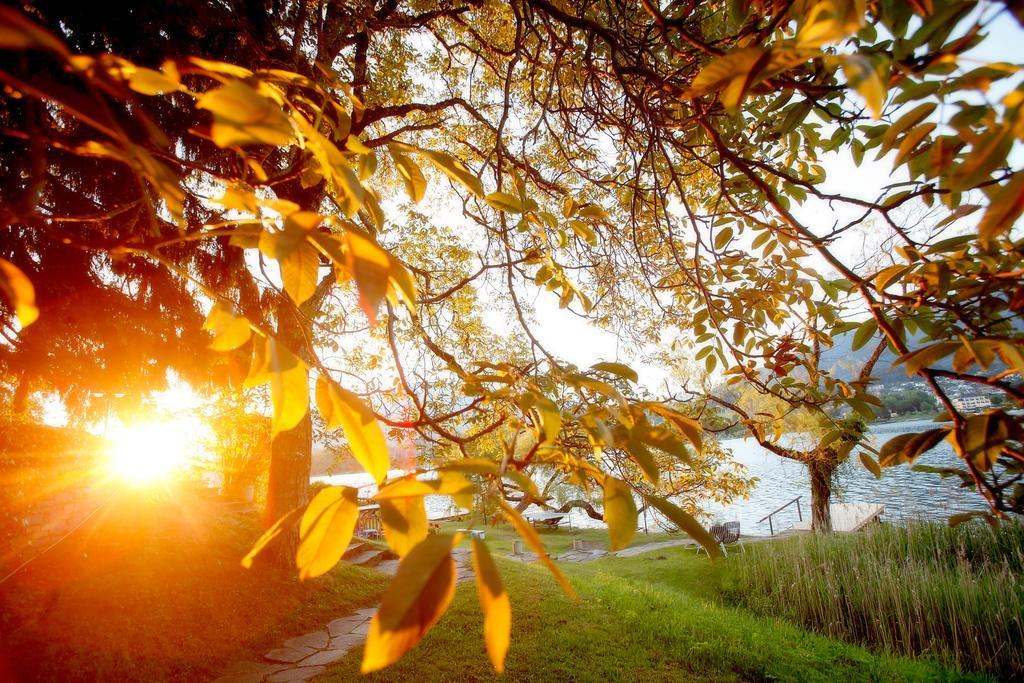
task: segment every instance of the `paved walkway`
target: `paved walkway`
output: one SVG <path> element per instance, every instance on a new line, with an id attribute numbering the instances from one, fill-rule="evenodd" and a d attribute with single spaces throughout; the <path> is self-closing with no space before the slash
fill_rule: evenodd
<path id="1" fill-rule="evenodd" d="M 602 549 L 582 550 L 572 549 L 554 559 L 558 561 L 579 563 L 592 561 L 610 556 L 630 557 L 644 553 L 680 546 L 693 546 L 697 543 L 689 538 L 660 542 L 641 544 L 629 547 L 619 551 L 611 552 Z M 539 558 L 534 553 L 522 553 L 506 556 L 511 559 L 526 563 L 535 561 Z"/>
<path id="2" fill-rule="evenodd" d="M 263 661 L 236 662 L 215 683 L 281 683 L 305 681 L 324 671 L 328 665 L 342 659 L 351 651 L 364 643 L 376 608 L 364 608 L 329 622 L 324 629 L 288 639 L 280 647 L 270 650 L 263 655 Z M 456 562 L 457 573 L 456 580 L 459 583 L 475 578 L 469 550 L 457 548 L 451 552 Z M 397 560 L 382 563 L 374 568 L 392 575 L 397 571 Z"/>

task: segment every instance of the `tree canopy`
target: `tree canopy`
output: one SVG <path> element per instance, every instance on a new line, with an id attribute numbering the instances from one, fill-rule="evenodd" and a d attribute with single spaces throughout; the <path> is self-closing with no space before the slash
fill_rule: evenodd
<path id="1" fill-rule="evenodd" d="M 0 262 L 6 367 L 21 369 L 17 353 L 54 312 L 45 293 L 61 283 L 61 261 L 75 257 L 75 277 L 128 295 L 130 323 L 170 348 L 145 352 L 166 361 L 197 328 L 201 309 L 211 347 L 225 355 L 226 376 L 269 389 L 275 445 L 269 476 L 296 482 L 269 496 L 274 524 L 252 554 L 297 525 L 297 563 L 302 577 L 321 575 L 339 560 L 355 525 L 358 501 L 352 488 L 325 488 L 305 507 L 312 410 L 345 435 L 354 456 L 380 484 L 387 538 L 404 561 L 371 629 L 364 671 L 378 670 L 401 657 L 442 615 L 454 590 L 453 537 L 427 537 L 421 496 L 441 494 L 495 508 L 545 557 L 538 538 L 509 500 L 542 499 L 527 471 L 542 464 L 582 487 L 601 491 L 612 547 L 624 546 L 636 530 L 637 502 L 651 506 L 716 553 L 718 547 L 693 516 L 657 491 L 667 461 L 693 469 L 712 410 L 710 383 L 693 382 L 673 397 L 638 384 L 635 369 L 614 360 L 578 369 L 544 347 L 531 301 L 537 292 L 642 350 L 659 343 L 669 364 L 695 358 L 708 374 L 816 414 L 833 427 L 821 444 L 857 445 L 868 467 L 912 462 L 946 438 L 964 461 L 957 473 L 988 501 L 992 520 L 1024 507 L 1021 417 L 1002 409 L 966 416 L 949 399 L 949 382 L 985 384 L 1022 403 L 1023 244 L 1013 225 L 1024 209 L 1024 185 L 1013 147 L 1024 134 L 1020 65 L 975 58 L 996 23 L 1014 22 L 1007 5 L 992 2 L 855 0 L 692 2 L 558 1 L 346 2 L 184 0 L 102 13 L 83 5 L 42 1 L 0 10 L 3 205 Z M 892 348 L 909 374 L 921 376 L 945 410 L 949 423 L 873 448 L 847 413 L 873 417 L 872 376 L 843 380 L 820 364 L 821 353 L 842 333 Z M 489 651 L 499 671 L 508 638 L 507 602 L 484 544 L 473 542 Z M 452 448 L 462 455 L 386 483 L 390 460 L 382 426 Z M 827 174 L 838 158 L 890 177 L 872 197 Z M 849 237 L 867 232 L 882 246 L 866 256 L 849 250 Z M 473 442 L 496 436 L 503 444 L 492 458 L 473 457 Z M 513 322 L 507 335 L 485 324 L 496 311 Z M 53 332 L 39 335 L 43 348 L 61 343 Z M 757 415 L 745 416 L 751 430 L 766 429 Z M 84 339 L 104 332 L 74 325 Z M 638 471 L 627 479 L 615 462 Z M 952 355 L 951 371 L 935 366 Z"/>

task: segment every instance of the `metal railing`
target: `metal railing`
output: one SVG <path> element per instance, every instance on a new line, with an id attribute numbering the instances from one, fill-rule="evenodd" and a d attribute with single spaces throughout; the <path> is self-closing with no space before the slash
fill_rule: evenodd
<path id="1" fill-rule="evenodd" d="M 798 496 L 781 506 L 758 521 L 758 524 L 762 523 L 766 520 L 768 521 L 770 530 L 770 535 L 774 536 L 774 529 L 772 520 L 773 516 L 785 509 L 794 503 L 796 503 L 797 512 L 799 521 L 802 521 L 802 513 L 800 503 L 802 496 Z"/>

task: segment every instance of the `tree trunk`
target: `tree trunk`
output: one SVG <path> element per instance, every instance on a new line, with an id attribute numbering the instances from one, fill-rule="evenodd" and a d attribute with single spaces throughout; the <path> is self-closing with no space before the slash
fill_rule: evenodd
<path id="1" fill-rule="evenodd" d="M 807 464 L 811 487 L 811 510 L 812 518 L 811 529 L 816 532 L 828 533 L 832 531 L 832 524 L 830 508 L 831 489 L 832 479 L 835 468 L 834 464 L 813 458 Z"/>
<path id="2" fill-rule="evenodd" d="M 311 413 L 307 411 L 303 418 L 293 429 L 278 434 L 272 439 L 265 518 L 265 522 L 268 527 L 293 509 L 308 502 L 311 467 L 312 429 Z M 305 339 L 311 337 L 312 327 L 308 320 L 295 315 L 294 309 L 288 301 L 282 301 L 277 310 L 278 324 L 278 340 L 307 362 Z M 271 564 L 282 568 L 294 568 L 299 538 L 297 525 L 292 525 L 281 533 L 263 554 Z"/>
<path id="3" fill-rule="evenodd" d="M 269 474 L 266 513 L 266 522 L 268 526 L 297 506 L 304 505 L 308 500 L 312 439 L 312 423 L 308 412 L 295 428 L 278 434 L 273 440 Z M 294 525 L 282 533 L 274 543 L 264 553 L 274 565 L 284 568 L 294 568 L 298 542 L 298 528 Z"/>

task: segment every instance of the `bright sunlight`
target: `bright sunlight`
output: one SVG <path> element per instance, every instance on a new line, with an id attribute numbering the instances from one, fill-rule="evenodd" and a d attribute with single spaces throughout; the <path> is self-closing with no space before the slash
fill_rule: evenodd
<path id="1" fill-rule="evenodd" d="M 112 472 L 115 476 L 137 484 L 149 484 L 169 477 L 186 464 L 195 445 L 189 431 L 176 421 L 144 422 L 120 426 L 111 429 L 107 436 L 110 443 L 109 455 Z"/>

